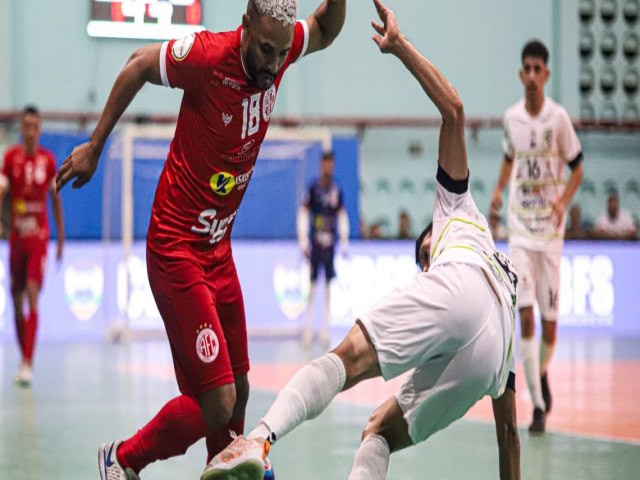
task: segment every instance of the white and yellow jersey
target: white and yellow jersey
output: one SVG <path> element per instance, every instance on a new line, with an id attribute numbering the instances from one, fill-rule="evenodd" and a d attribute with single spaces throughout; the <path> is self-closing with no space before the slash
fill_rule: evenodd
<path id="1" fill-rule="evenodd" d="M 452 180 L 439 168 L 437 179 L 437 183 L 433 214 L 433 226 L 430 257 L 430 269 L 446 263 L 462 263 L 478 265 L 484 270 L 500 297 L 503 310 L 505 352 L 497 388 L 492 394 L 495 399 L 503 392 L 509 371 L 513 370 L 515 350 L 514 341 L 516 301 L 517 271 L 508 258 L 496 249 L 486 218 L 480 213 L 467 186 L 462 188 L 462 182 L 453 182 L 459 185 L 447 185 Z"/>
<path id="2" fill-rule="evenodd" d="M 509 240 L 511 245 L 534 250 L 561 250 L 565 227 L 564 218 L 557 227 L 552 214 L 552 204 L 563 195 L 566 186 L 565 171 L 568 164 L 580 161 L 582 149 L 578 138 L 566 110 L 549 98 L 545 98 L 542 111 L 534 118 L 526 111 L 524 99 L 509 108 L 504 115 L 504 130 L 503 149 L 506 156 L 513 160 L 510 188 L 508 214 Z"/>

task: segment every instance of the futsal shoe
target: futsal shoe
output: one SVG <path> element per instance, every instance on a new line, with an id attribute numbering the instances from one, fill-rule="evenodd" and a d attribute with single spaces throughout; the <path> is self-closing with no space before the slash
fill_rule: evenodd
<path id="1" fill-rule="evenodd" d="M 242 436 L 237 436 L 225 449 L 213 458 L 205 468 L 200 480 L 262 480 L 267 478 L 267 469 L 266 460 L 270 445 L 268 441 L 261 439 L 246 439 Z"/>
<path id="2" fill-rule="evenodd" d="M 541 375 L 541 384 L 542 396 L 545 403 L 545 413 L 549 413 L 551 411 L 552 403 L 552 397 L 549 386 L 547 373 Z"/>
<path id="3" fill-rule="evenodd" d="M 111 442 L 100 445 L 98 452 L 98 462 L 101 480 L 140 480 L 139 476 L 132 470 L 128 468 L 123 468 L 120 464 L 117 458 L 117 449 L 122 442 Z"/>
<path id="4" fill-rule="evenodd" d="M 544 410 L 536 407 L 533 413 L 533 420 L 529 428 L 529 433 L 544 433 L 545 431 L 546 416 Z"/>
<path id="5" fill-rule="evenodd" d="M 275 474 L 273 470 L 272 466 L 268 457 L 266 457 L 264 463 L 264 475 L 263 480 L 275 480 Z"/>
<path id="6" fill-rule="evenodd" d="M 32 369 L 26 362 L 22 362 L 19 367 L 14 377 L 14 381 L 17 385 L 25 388 L 31 386 L 33 374 Z"/>

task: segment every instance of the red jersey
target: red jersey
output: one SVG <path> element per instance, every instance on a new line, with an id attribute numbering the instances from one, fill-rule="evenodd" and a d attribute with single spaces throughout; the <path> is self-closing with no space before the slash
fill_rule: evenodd
<path id="1" fill-rule="evenodd" d="M 39 146 L 34 155 L 27 155 L 22 145 L 12 147 L 6 152 L 0 176 L 0 181 L 10 188 L 10 239 L 37 238 L 43 240 L 48 240 L 50 234 L 47 215 L 47 194 L 53 187 L 53 180 L 56 174 L 56 163 L 53 153 Z"/>
<path id="2" fill-rule="evenodd" d="M 264 91 L 253 85 L 244 67 L 241 52 L 242 27 L 233 32 L 215 33 L 205 31 L 163 44 L 160 56 L 160 67 L 163 85 L 181 88 L 184 92 L 176 130 L 164 168 L 157 187 L 147 239 L 148 247 L 160 255 L 192 258 L 209 265 L 230 256 L 230 235 L 234 219 L 251 177 L 260 147 L 264 139 L 274 106 L 277 91 L 285 70 L 305 53 L 308 42 L 308 26 L 303 20 L 296 23 L 291 49 L 272 86 Z"/>

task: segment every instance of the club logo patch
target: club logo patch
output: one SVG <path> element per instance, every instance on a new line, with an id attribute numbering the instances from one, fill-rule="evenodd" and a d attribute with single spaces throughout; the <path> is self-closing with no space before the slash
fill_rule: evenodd
<path id="1" fill-rule="evenodd" d="M 217 195 L 226 196 L 232 191 L 236 184 L 235 177 L 227 172 L 221 172 L 212 175 L 210 179 L 210 187 Z"/>
<path id="2" fill-rule="evenodd" d="M 267 122 L 269 121 L 275 105 L 276 94 L 276 90 L 274 84 L 264 93 L 263 100 L 262 110 L 264 120 Z"/>
<path id="3" fill-rule="evenodd" d="M 195 34 L 190 34 L 190 35 L 175 41 L 172 47 L 171 53 L 174 60 L 179 62 L 185 59 L 189 53 L 195 41 Z"/>
<path id="4" fill-rule="evenodd" d="M 197 337 L 196 344 L 196 349 L 198 356 L 203 363 L 211 363 L 217 358 L 219 351 L 219 341 L 214 331 L 210 327 L 210 325 L 203 325 Z"/>

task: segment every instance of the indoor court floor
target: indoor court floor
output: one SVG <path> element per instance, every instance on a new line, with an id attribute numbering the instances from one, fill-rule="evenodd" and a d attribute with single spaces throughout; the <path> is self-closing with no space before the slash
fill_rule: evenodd
<path id="1" fill-rule="evenodd" d="M 12 377 L 19 361 L 15 345 L 0 345 L 0 480 L 76 480 L 99 479 L 96 460 L 99 443 L 129 437 L 177 393 L 167 342 L 156 341 L 117 345 L 93 344 L 42 344 L 37 353 L 33 388 L 25 389 L 14 386 Z M 526 430 L 532 411 L 521 373 L 517 379 L 523 479 L 617 479 L 640 479 L 640 339 L 614 339 L 591 337 L 562 337 L 550 375 L 555 404 L 548 420 L 548 433 L 532 437 Z M 360 433 L 374 407 L 393 393 L 399 382 L 370 381 L 341 396 L 319 418 L 305 424 L 273 446 L 271 456 L 277 479 L 298 480 L 346 479 L 359 441 Z M 392 456 L 388 479 L 498 479 L 497 449 L 490 403 L 486 398 L 460 421 L 421 444 Z M 248 411 L 248 428 L 263 414 L 277 392 L 299 366 L 323 352 L 317 347 L 311 352 L 301 351 L 297 340 L 254 340 L 250 342 L 253 367 L 251 374 L 252 390 Z M 205 460 L 204 442 L 197 443 L 185 456 L 154 464 L 142 471 L 142 480 L 198 480 Z"/>

